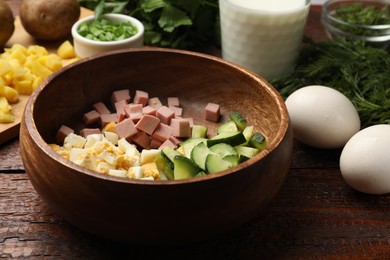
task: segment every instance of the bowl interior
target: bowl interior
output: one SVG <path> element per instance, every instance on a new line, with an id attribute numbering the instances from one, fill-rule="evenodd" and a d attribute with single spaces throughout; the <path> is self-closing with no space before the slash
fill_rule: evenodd
<path id="1" fill-rule="evenodd" d="M 33 94 L 27 106 L 27 112 L 31 107 L 33 122 L 42 140 L 35 140 L 55 157 L 55 152 L 51 151 L 47 143 L 54 143 L 56 132 L 63 123 L 77 130 L 85 127 L 82 123 L 82 115 L 91 110 L 94 103 L 102 101 L 108 104 L 112 91 L 128 88 L 133 98 L 135 90 L 142 90 L 148 92 L 150 97 L 159 97 L 164 105 L 167 97 L 179 97 L 183 111 L 183 117 L 192 117 L 195 123 L 209 126 L 209 134 L 214 134 L 216 129 L 221 124 L 206 121 L 203 116 L 203 111 L 208 102 L 218 103 L 221 107 L 222 121 L 228 120 L 228 114 L 232 111 L 237 111 L 244 115 L 250 125 L 265 135 L 268 141 L 267 149 L 245 163 L 249 164 L 263 157 L 275 148 L 282 140 L 287 130 L 288 124 L 288 117 L 286 108 L 282 99 L 275 89 L 266 81 L 260 77 L 239 67 L 217 58 L 201 54 L 184 51 L 153 48 L 143 48 L 117 51 L 108 54 L 87 58 L 63 68 L 44 81 Z"/>

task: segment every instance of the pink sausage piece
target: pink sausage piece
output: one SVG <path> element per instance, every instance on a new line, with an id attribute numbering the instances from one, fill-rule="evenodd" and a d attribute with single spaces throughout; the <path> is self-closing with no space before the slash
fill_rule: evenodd
<path id="1" fill-rule="evenodd" d="M 98 113 L 102 115 L 104 114 L 108 114 L 112 113 L 110 111 L 103 102 L 98 102 L 94 104 L 93 107 Z"/>
<path id="2" fill-rule="evenodd" d="M 150 147 L 151 139 L 149 135 L 142 131 L 139 131 L 139 132 L 132 136 L 131 139 L 134 143 L 141 147 L 145 149 Z"/>
<path id="3" fill-rule="evenodd" d="M 178 97 L 168 97 L 167 100 L 168 107 L 174 106 L 175 107 L 180 107 L 180 102 Z"/>
<path id="4" fill-rule="evenodd" d="M 171 136 L 173 128 L 168 125 L 161 123 L 160 123 L 152 135 L 153 137 L 154 138 L 159 140 L 163 142 L 167 140 Z"/>
<path id="5" fill-rule="evenodd" d="M 85 139 L 88 135 L 95 134 L 101 134 L 101 130 L 98 128 L 85 128 L 81 130 L 80 131 L 80 135 L 84 137 Z"/>
<path id="6" fill-rule="evenodd" d="M 169 139 L 168 139 L 163 143 L 162 143 L 160 147 L 157 149 L 161 150 L 165 147 L 177 148 L 176 147 L 178 146 L 176 145 Z"/>
<path id="7" fill-rule="evenodd" d="M 111 99 L 110 99 L 112 104 L 114 104 L 119 101 L 124 100 L 128 103 L 130 102 L 131 98 L 129 89 L 121 89 L 123 90 L 119 90 L 112 92 Z"/>
<path id="8" fill-rule="evenodd" d="M 121 100 L 114 103 L 115 110 L 117 114 L 118 117 L 122 116 L 126 116 L 125 109 L 124 110 L 125 106 L 129 103 L 125 100 Z"/>
<path id="9" fill-rule="evenodd" d="M 141 104 L 127 104 L 129 105 L 125 105 L 124 109 L 127 117 L 131 118 L 133 121 L 134 122 L 138 122 L 138 120 L 140 120 L 143 114 L 142 109 L 143 111 L 143 105 Z"/>
<path id="10" fill-rule="evenodd" d="M 152 138 L 150 144 L 150 148 L 153 149 L 157 149 L 164 143 L 159 140 L 155 138 Z"/>
<path id="11" fill-rule="evenodd" d="M 204 118 L 209 121 L 216 122 L 218 122 L 220 117 L 220 107 L 218 104 L 212 103 L 208 103 L 205 108 L 204 113 Z"/>
<path id="12" fill-rule="evenodd" d="M 151 116 L 156 116 L 157 109 L 148 105 L 148 106 L 143 107 L 142 109 L 142 113 L 144 114 L 153 115 Z"/>
<path id="13" fill-rule="evenodd" d="M 143 115 L 136 125 L 135 125 L 137 129 L 143 131 L 149 135 L 152 135 L 160 123 L 160 119 L 154 116 L 148 115 Z"/>
<path id="14" fill-rule="evenodd" d="M 113 122 L 117 123 L 118 121 L 118 117 L 116 113 L 111 113 L 109 114 L 103 114 L 100 116 L 101 126 L 103 127 L 109 123 Z"/>
<path id="15" fill-rule="evenodd" d="M 160 108 L 163 106 L 162 103 L 158 97 L 152 97 L 154 98 L 150 98 L 148 102 L 148 105 L 158 110 Z"/>
<path id="16" fill-rule="evenodd" d="M 175 116 L 176 117 L 181 117 L 182 115 L 183 109 L 180 107 L 173 106 L 169 106 L 169 110 L 170 108 L 173 112 L 174 110 Z"/>
<path id="17" fill-rule="evenodd" d="M 173 119 L 175 115 L 175 112 L 167 107 L 168 106 L 162 106 L 157 110 L 156 115 L 161 121 L 161 122 L 165 124 L 170 125 L 171 121 L 172 117 Z"/>
<path id="18" fill-rule="evenodd" d="M 74 133 L 74 130 L 71 128 L 65 125 L 62 125 L 57 132 L 56 137 L 55 136 L 57 143 L 62 144 L 63 144 L 64 140 L 66 136 L 72 133 Z"/>
<path id="19" fill-rule="evenodd" d="M 172 132 L 172 136 L 177 137 L 190 137 L 191 135 L 191 130 L 190 123 L 188 120 L 180 118 L 172 118 L 170 126 L 171 126 L 173 130 Z"/>
<path id="20" fill-rule="evenodd" d="M 148 103 L 149 98 L 149 94 L 147 92 L 139 90 L 136 90 L 133 102 L 136 104 L 143 104 L 141 105 L 146 106 Z"/>
<path id="21" fill-rule="evenodd" d="M 100 119 L 100 115 L 96 110 L 92 110 L 84 114 L 82 119 L 84 123 L 84 124 L 89 125 L 93 124 L 99 121 Z"/>
<path id="22" fill-rule="evenodd" d="M 116 132 L 120 138 L 124 138 L 127 140 L 133 136 L 134 135 L 138 133 L 138 131 L 134 123 L 130 118 L 127 118 L 122 121 L 116 124 Z"/>

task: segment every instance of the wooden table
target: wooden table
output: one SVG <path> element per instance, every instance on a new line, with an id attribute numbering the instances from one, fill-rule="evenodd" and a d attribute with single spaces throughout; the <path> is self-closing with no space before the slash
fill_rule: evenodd
<path id="1" fill-rule="evenodd" d="M 279 193 L 263 212 L 247 224 L 216 239 L 186 246 L 163 248 L 135 247 L 118 244 L 95 237 L 71 225 L 56 215 L 52 211 L 33 189 L 24 170 L 19 151 L 19 141 L 15 139 L 0 146 L 0 258 L 26 257 L 72 259 L 150 258 L 177 259 L 253 259 L 360 258 L 381 259 L 390 258 L 390 196 L 371 196 L 359 193 L 348 187 L 342 179 L 338 165 L 340 150 L 324 150 L 314 149 L 295 142 L 292 163 L 288 176 Z M 320 6 L 312 6 L 305 35 L 317 40 L 325 39 L 323 30 L 319 21 Z M 16 15 L 21 1 L 8 1 Z"/>

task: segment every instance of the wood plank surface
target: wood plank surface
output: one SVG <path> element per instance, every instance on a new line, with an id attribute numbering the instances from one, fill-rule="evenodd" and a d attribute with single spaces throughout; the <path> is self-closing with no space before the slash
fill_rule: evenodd
<path id="1" fill-rule="evenodd" d="M 15 138 L 0 145 L 0 258 L 8 259 L 15 258 L 50 259 L 390 259 L 390 195 L 372 196 L 357 192 L 348 187 L 342 179 L 338 166 L 340 150 L 320 150 L 294 142 L 292 164 L 287 178 L 280 191 L 264 211 L 248 223 L 219 237 L 190 245 L 177 247 L 136 247 L 115 243 L 95 237 L 69 224 L 54 213 L 35 191 L 25 174 L 19 151 L 19 140 Z M 317 39 L 324 39 L 323 30 L 319 22 L 320 8 L 314 6 L 311 10 L 306 34 Z M 7 1 L 16 8 L 21 1 Z"/>

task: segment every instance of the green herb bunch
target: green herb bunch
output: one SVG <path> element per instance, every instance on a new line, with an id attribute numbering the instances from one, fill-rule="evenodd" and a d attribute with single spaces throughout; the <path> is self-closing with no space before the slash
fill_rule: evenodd
<path id="1" fill-rule="evenodd" d="M 201 48 L 212 43 L 219 47 L 220 43 L 219 14 L 218 0 L 130 0 L 124 1 L 106 0 L 79 0 L 80 5 L 92 10 L 95 10 L 95 14 L 98 16 L 104 13 L 120 13 L 127 14 L 136 18 L 142 22 L 145 28 L 144 41 L 145 45 L 184 49 L 192 49 Z"/>
<path id="2" fill-rule="evenodd" d="M 390 24 L 390 9 L 386 6 L 380 7 L 373 5 L 364 5 L 361 3 L 353 3 L 341 5 L 335 8 L 333 16 L 338 19 L 343 21 L 349 23 L 349 25 L 338 25 L 343 30 L 349 32 L 356 35 L 367 36 L 372 36 L 384 34 L 387 34 L 386 29 L 382 30 L 370 30 L 363 27 L 365 26 L 386 25 Z"/>
<path id="3" fill-rule="evenodd" d="M 334 88 L 348 97 L 355 106 L 360 116 L 362 127 L 378 124 L 390 124 L 390 54 L 385 50 L 366 46 L 363 42 L 355 41 L 346 41 L 341 39 L 325 41 L 317 43 L 305 39 L 303 48 L 301 51 L 295 71 L 287 76 L 270 80 L 270 82 L 281 94 L 285 99 L 293 92 L 302 87 L 310 85 L 322 85 Z"/>

